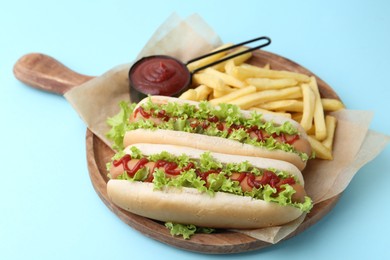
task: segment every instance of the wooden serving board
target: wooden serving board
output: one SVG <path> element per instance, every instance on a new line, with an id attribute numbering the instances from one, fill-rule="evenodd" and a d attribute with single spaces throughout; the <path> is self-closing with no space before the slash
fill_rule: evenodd
<path id="1" fill-rule="evenodd" d="M 96 192 L 107 207 L 123 221 L 130 226 L 145 235 L 159 241 L 182 249 L 204 253 L 223 254 L 245 252 L 259 249 L 273 245 L 244 234 L 225 230 L 219 230 L 215 233 L 211 234 L 196 234 L 189 240 L 185 240 L 179 237 L 172 237 L 163 223 L 133 214 L 119 208 L 110 201 L 107 195 L 106 186 L 108 181 L 106 170 L 106 164 L 114 154 L 111 148 L 104 143 L 87 128 L 86 139 L 87 159 L 90 178 Z M 93 78 L 75 72 L 66 67 L 53 58 L 42 54 L 32 53 L 24 56 L 17 61 L 14 67 L 14 75 L 20 80 L 30 86 L 47 91 L 59 94 L 63 94 L 70 89 L 79 85 Z M 249 62 L 254 65 L 263 66 L 268 63 L 275 69 L 299 72 L 309 75 L 316 75 L 296 63 L 278 55 L 268 52 L 257 50 Z M 337 203 L 339 196 L 337 196 L 317 204 L 316 204 L 297 230 L 284 239 L 285 240 L 302 232 L 322 219 Z M 331 98 L 339 98 L 332 88 L 319 78 L 317 76 L 317 82 L 322 97 Z"/>

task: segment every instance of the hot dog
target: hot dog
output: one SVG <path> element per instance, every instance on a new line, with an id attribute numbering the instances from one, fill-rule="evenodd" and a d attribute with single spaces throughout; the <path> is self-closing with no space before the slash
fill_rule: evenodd
<path id="1" fill-rule="evenodd" d="M 214 107 L 206 102 L 196 102 L 161 96 L 151 96 L 139 102 L 133 111 L 127 113 L 128 118 L 122 116 L 124 123 L 119 128 L 123 131 L 119 135 L 124 146 L 140 142 L 180 145 L 222 153 L 262 157 L 283 160 L 294 164 L 301 170 L 305 168 L 306 162 L 311 156 L 311 147 L 306 134 L 302 127 L 296 121 L 273 115 L 264 115 L 251 111 L 244 111 L 233 105 L 224 104 Z M 114 127 L 108 135 L 113 139 L 118 139 Z"/>
<path id="2" fill-rule="evenodd" d="M 112 161 L 108 166 L 110 179 L 107 185 L 107 192 L 110 199 L 118 206 L 132 213 L 160 221 L 194 225 L 213 228 L 259 228 L 285 224 L 297 218 L 312 208 L 312 202 L 304 190 L 304 182 L 301 172 L 292 164 L 277 160 L 244 156 L 222 154 L 186 147 L 172 145 L 146 144 L 134 144 L 115 155 Z"/>

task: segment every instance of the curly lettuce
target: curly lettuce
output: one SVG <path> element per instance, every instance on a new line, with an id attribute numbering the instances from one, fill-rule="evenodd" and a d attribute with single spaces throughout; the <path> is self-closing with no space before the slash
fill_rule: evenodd
<path id="1" fill-rule="evenodd" d="M 190 239 L 190 237 L 196 233 L 204 233 L 209 234 L 215 232 L 215 229 L 211 228 L 201 227 L 196 226 L 192 224 L 182 224 L 170 222 L 166 222 L 165 225 L 170 231 L 171 236 L 181 236 L 185 239 Z"/>
<path id="2" fill-rule="evenodd" d="M 123 101 L 119 103 L 120 110 L 119 113 L 114 116 L 107 119 L 107 123 L 111 128 L 107 134 L 106 133 L 107 138 L 113 141 L 113 149 L 117 150 L 119 151 L 123 149 L 123 139 L 128 127 L 129 119 L 133 112 L 136 105 L 135 103 L 131 104 L 127 102 Z"/>

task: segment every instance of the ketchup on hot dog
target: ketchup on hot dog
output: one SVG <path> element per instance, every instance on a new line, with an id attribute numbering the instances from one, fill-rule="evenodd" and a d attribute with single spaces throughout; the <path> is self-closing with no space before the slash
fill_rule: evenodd
<path id="1" fill-rule="evenodd" d="M 226 130 L 230 134 L 234 130 L 243 129 L 251 135 L 252 137 L 257 139 L 257 141 L 263 141 L 270 136 L 263 130 L 258 129 L 257 127 L 253 127 L 247 128 L 243 126 L 239 125 L 232 125 Z M 154 117 L 163 121 L 167 121 L 171 118 L 166 114 L 165 110 L 161 110 L 156 114 L 149 112 L 145 111 L 145 109 L 141 106 L 135 110 L 133 115 L 135 119 L 139 119 L 140 117 L 145 119 L 149 119 Z M 218 122 L 217 126 L 218 130 L 222 131 L 225 130 L 226 126 L 218 117 L 213 116 L 202 122 L 196 120 L 188 119 L 191 121 L 190 125 L 193 129 L 200 125 L 203 129 L 207 129 L 209 126 L 208 122 L 216 123 Z M 275 133 L 271 136 L 280 142 L 285 143 L 292 145 L 293 144 L 300 139 L 299 134 L 289 135 L 281 132 L 279 135 Z"/>

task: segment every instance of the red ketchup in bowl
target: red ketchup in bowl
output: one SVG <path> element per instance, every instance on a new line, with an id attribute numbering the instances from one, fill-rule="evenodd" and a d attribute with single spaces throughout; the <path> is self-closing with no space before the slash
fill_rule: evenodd
<path id="1" fill-rule="evenodd" d="M 132 102 L 137 102 L 148 95 L 155 95 L 174 96 L 179 94 L 188 88 L 191 82 L 191 74 L 184 63 L 178 60 L 168 56 L 160 55 L 156 55 L 143 58 L 133 65 L 129 72 L 130 86 L 130 93 Z"/>

